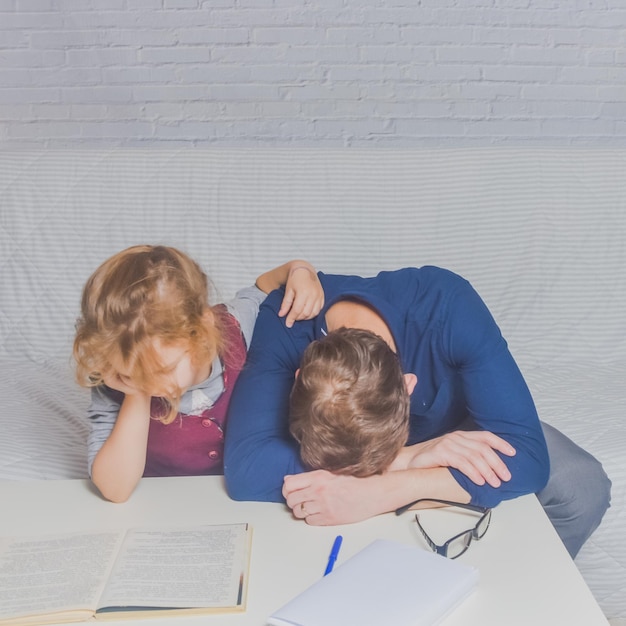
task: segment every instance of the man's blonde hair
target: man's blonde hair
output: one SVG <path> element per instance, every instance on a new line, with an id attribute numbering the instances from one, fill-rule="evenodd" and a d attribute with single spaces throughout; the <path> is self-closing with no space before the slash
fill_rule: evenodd
<path id="1" fill-rule="evenodd" d="M 399 359 L 383 339 L 371 332 L 359 329 L 341 328 L 310 344 L 303 354 L 299 372 L 290 395 L 290 431 L 299 444 L 302 461 L 312 469 L 325 469 L 336 473 L 364 476 L 380 473 L 388 468 L 408 438 L 410 401 Z"/>
<path id="2" fill-rule="evenodd" d="M 213 315 L 214 323 L 207 323 L 208 297 L 208 278 L 197 263 L 177 249 L 165 246 L 137 245 L 119 252 L 100 265 L 87 281 L 82 291 L 81 314 L 77 321 L 73 353 L 77 365 L 76 374 L 79 384 L 89 387 L 103 384 L 105 376 L 115 371 L 113 363 L 122 363 L 131 376 L 134 384 L 140 387 L 159 381 L 166 373 L 154 350 L 154 340 L 158 339 L 165 345 L 183 343 L 188 347 L 193 364 L 210 362 L 224 349 L 219 315 Z M 160 418 L 165 424 L 173 421 L 176 416 L 180 393 L 171 393 L 164 395 L 166 408 Z"/>

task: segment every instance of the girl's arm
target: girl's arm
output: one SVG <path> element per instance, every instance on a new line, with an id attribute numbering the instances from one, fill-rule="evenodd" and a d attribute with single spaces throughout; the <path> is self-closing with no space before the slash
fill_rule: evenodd
<path id="1" fill-rule="evenodd" d="M 143 474 L 145 467 L 150 416 L 150 395 L 127 389 L 116 421 L 111 433 L 98 452 L 93 463 L 91 473 L 92 481 L 105 498 L 113 502 L 124 502 L 130 497 Z"/>
<path id="2" fill-rule="evenodd" d="M 289 329 L 296 320 L 310 319 L 319 313 L 324 303 L 324 293 L 315 269 L 308 261 L 296 259 L 275 268 L 259 276 L 256 281 L 256 286 L 266 294 L 285 285 L 285 293 L 279 313 L 280 318 L 286 316 L 286 325 Z"/>

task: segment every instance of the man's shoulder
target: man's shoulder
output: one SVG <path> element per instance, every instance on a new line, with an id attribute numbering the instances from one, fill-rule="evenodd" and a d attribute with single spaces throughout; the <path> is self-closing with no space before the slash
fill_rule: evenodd
<path id="1" fill-rule="evenodd" d="M 281 287 L 270 292 L 260 305 L 260 311 L 269 310 L 277 314 L 279 312 L 285 293 L 284 287 Z"/>
<path id="2" fill-rule="evenodd" d="M 451 270 L 438 266 L 428 265 L 417 267 L 406 267 L 398 270 L 384 271 L 380 272 L 375 278 L 385 283 L 401 286 L 405 288 L 412 284 L 416 290 L 423 292 L 432 290 L 443 291 L 453 291 L 461 287 L 469 285 L 468 280 Z"/>

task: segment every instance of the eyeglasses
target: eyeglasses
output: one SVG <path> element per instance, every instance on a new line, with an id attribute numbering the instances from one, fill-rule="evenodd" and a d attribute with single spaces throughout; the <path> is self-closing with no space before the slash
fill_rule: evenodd
<path id="1" fill-rule="evenodd" d="M 458 508 L 482 514 L 473 528 L 465 530 L 446 541 L 443 545 L 439 545 L 434 542 L 425 530 L 420 522 L 418 514 L 414 515 L 418 527 L 429 547 L 436 553 L 448 558 L 453 559 L 458 558 L 466 551 L 473 540 L 480 540 L 486 533 L 490 523 L 492 509 L 469 504 L 466 504 L 444 500 L 427 498 L 429 499 L 420 499 L 410 503 L 396 510 L 396 515 L 400 515 L 416 504 L 423 502 L 431 502 Z"/>

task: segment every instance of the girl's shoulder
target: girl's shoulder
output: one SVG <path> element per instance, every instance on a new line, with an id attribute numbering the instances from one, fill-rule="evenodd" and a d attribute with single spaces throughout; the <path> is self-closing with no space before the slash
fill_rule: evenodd
<path id="1" fill-rule="evenodd" d="M 265 300 L 266 295 L 254 285 L 246 288 L 239 290 L 232 299 L 213 307 L 214 311 L 217 307 L 221 307 L 217 310 L 225 310 L 237 323 L 244 338 L 246 345 L 249 346 L 261 303 Z"/>

